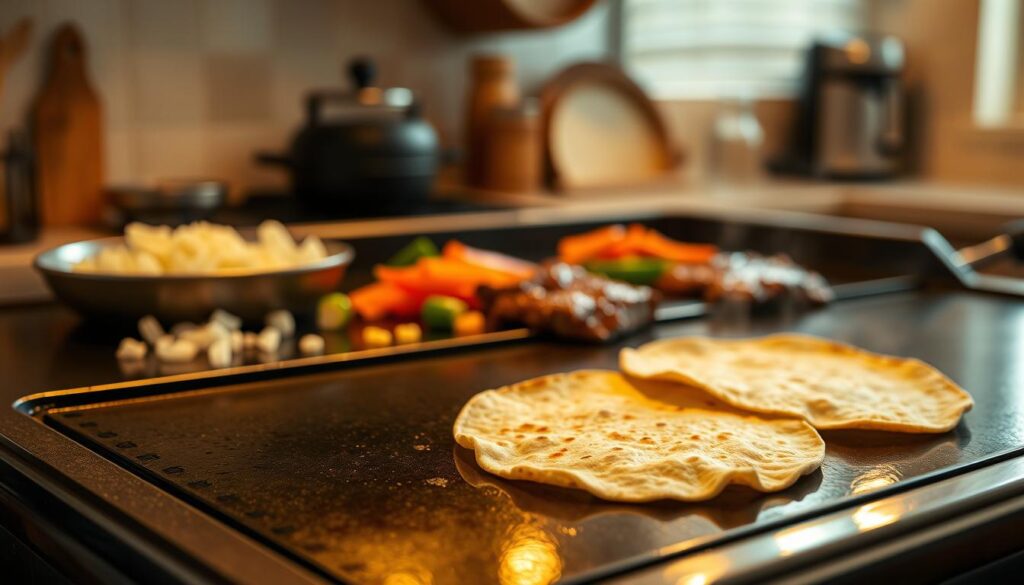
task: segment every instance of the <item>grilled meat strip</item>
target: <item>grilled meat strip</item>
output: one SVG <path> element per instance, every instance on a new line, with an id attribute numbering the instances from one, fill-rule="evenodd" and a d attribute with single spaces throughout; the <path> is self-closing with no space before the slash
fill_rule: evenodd
<path id="1" fill-rule="evenodd" d="M 676 264 L 659 279 L 656 288 L 670 295 L 702 295 L 707 301 L 714 301 L 724 298 L 745 300 L 757 303 L 763 303 L 787 294 L 815 304 L 826 304 L 834 298 L 832 289 L 820 274 L 800 266 L 784 254 L 765 256 L 751 252 L 725 252 L 716 255 L 709 264 Z"/>
<path id="2" fill-rule="evenodd" d="M 477 292 L 483 302 L 491 327 L 498 328 L 511 325 L 528 327 L 533 330 L 550 332 L 560 337 L 597 342 L 604 342 L 636 330 L 652 321 L 658 298 L 657 292 L 648 287 L 631 285 L 591 274 L 582 267 L 559 262 L 542 265 L 534 277 L 512 288 L 500 289 L 481 288 Z"/>

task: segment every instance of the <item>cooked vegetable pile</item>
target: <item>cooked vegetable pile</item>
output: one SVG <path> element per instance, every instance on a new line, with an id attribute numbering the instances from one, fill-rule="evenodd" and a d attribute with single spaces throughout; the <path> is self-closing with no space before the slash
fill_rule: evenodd
<path id="1" fill-rule="evenodd" d="M 476 289 L 481 286 L 500 288 L 511 286 L 531 277 L 538 267 L 533 263 L 494 252 L 471 247 L 454 240 L 448 242 L 440 252 L 427 238 L 417 238 L 386 263 L 375 267 L 376 282 L 350 292 L 353 308 L 365 321 L 374 321 L 387 317 L 406 319 L 421 317 L 429 328 L 453 331 L 458 314 L 481 308 Z"/>
<path id="2" fill-rule="evenodd" d="M 707 244 L 694 244 L 675 241 L 654 230 L 638 224 L 633 224 L 628 227 L 618 224 L 563 238 L 558 245 L 559 259 L 569 264 L 581 264 L 591 272 L 634 284 L 653 285 L 675 264 L 707 264 L 718 252 L 718 247 Z"/>

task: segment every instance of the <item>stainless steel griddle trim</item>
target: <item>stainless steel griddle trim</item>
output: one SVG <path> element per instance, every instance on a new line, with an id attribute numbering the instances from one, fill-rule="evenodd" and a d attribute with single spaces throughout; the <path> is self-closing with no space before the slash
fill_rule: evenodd
<path id="1" fill-rule="evenodd" d="M 382 219 L 336 223 L 306 223 L 289 225 L 289 229 L 297 236 L 316 235 L 323 238 L 338 239 L 438 233 L 468 230 L 509 229 L 577 223 L 616 223 L 660 218 L 674 214 L 692 218 L 775 228 L 783 230 L 811 230 L 823 233 L 855 235 L 860 237 L 915 242 L 924 241 L 930 248 L 939 242 L 946 242 L 947 249 L 935 250 L 950 255 L 950 265 L 956 264 L 954 257 L 955 251 L 940 233 L 929 227 L 864 219 L 838 217 L 799 212 L 763 209 L 749 210 L 725 209 L 693 209 L 683 205 L 635 206 L 610 205 L 602 206 L 594 205 L 585 207 L 553 208 L 531 208 L 512 210 L 392 219 Z"/>
<path id="2" fill-rule="evenodd" d="M 930 536 L 935 539 L 985 521 L 990 515 L 978 509 L 1016 498 L 1007 504 L 1014 510 L 1024 508 L 1024 502 L 1018 496 L 1024 493 L 1024 458 L 1018 457 L 905 492 L 868 502 L 718 547 L 685 556 L 676 561 L 662 564 L 618 578 L 615 582 L 641 585 L 682 584 L 698 585 L 739 578 L 769 577 L 768 570 L 777 571 L 789 565 L 794 568 L 808 564 L 825 556 L 860 549 L 867 545 L 900 535 L 912 528 L 936 525 Z M 973 514 L 966 519 L 957 517 L 969 511 Z M 1010 511 L 1003 506 L 998 509 L 998 514 Z M 942 522 L 950 523 L 943 530 Z"/>

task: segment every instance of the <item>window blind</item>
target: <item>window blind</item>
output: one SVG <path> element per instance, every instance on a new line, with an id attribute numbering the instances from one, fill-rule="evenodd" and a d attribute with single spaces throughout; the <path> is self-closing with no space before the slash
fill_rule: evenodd
<path id="1" fill-rule="evenodd" d="M 866 17 L 863 0 L 624 0 L 622 45 L 624 62 L 627 68 L 655 96 L 665 98 L 771 97 L 792 95 L 802 72 L 806 49 L 816 36 L 833 32 L 858 32 L 864 28 Z"/>

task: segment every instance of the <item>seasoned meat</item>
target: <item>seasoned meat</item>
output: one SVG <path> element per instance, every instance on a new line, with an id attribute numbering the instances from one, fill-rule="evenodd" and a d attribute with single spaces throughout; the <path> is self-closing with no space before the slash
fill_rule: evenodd
<path id="1" fill-rule="evenodd" d="M 482 288 L 478 291 L 492 327 L 522 325 L 538 331 L 546 331 L 561 337 L 591 341 L 606 341 L 635 330 L 652 321 L 657 300 L 655 291 L 648 287 L 631 285 L 591 274 L 581 267 L 558 262 L 541 266 L 533 278 L 509 289 L 496 289 Z"/>
<path id="2" fill-rule="evenodd" d="M 786 294 L 817 304 L 823 304 L 833 300 L 833 293 L 826 280 L 818 273 L 801 267 L 784 254 L 765 256 L 751 252 L 718 253 L 709 264 L 676 264 L 659 279 L 656 287 L 671 295 L 693 295 L 700 294 L 710 302 L 723 298 L 743 299 L 758 303 L 765 302 Z"/>

